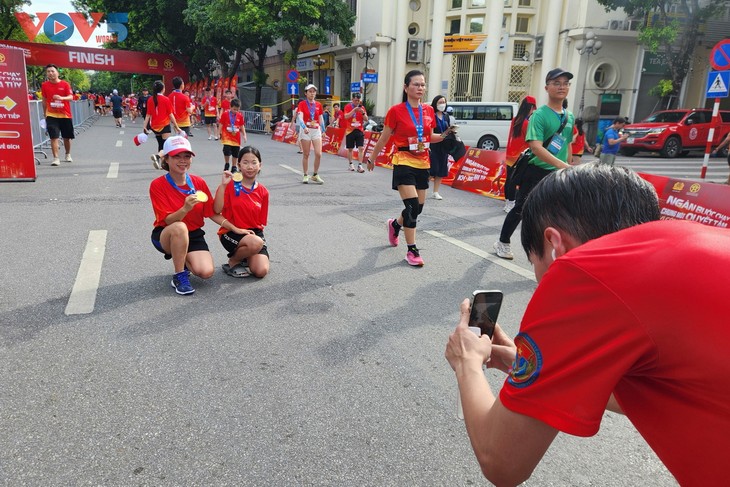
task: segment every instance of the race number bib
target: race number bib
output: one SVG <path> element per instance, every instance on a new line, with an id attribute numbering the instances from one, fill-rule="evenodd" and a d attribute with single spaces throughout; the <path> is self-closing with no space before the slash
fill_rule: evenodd
<path id="1" fill-rule="evenodd" d="M 430 136 L 424 136 L 421 142 L 418 141 L 418 137 L 409 137 L 408 139 L 409 147 L 409 151 L 415 153 L 421 153 L 430 147 Z"/>

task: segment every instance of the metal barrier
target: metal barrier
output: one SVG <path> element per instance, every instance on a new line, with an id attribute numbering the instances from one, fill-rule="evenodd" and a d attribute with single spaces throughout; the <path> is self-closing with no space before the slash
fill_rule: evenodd
<path id="1" fill-rule="evenodd" d="M 49 158 L 44 149 L 50 148 L 50 139 L 45 129 L 41 127 L 41 121 L 45 119 L 43 102 L 39 100 L 29 100 L 31 129 L 34 153 L 38 154 L 35 158 L 37 164 L 41 163 L 38 155 L 42 155 L 44 159 Z M 93 102 L 87 100 L 71 101 L 71 110 L 75 134 L 78 134 L 92 125 L 98 117 L 94 110 Z"/>
<path id="2" fill-rule="evenodd" d="M 271 133 L 270 129 L 267 129 L 267 122 L 264 118 L 264 114 L 262 112 L 250 111 L 242 111 L 244 117 L 246 130 L 247 132 L 262 133 Z"/>

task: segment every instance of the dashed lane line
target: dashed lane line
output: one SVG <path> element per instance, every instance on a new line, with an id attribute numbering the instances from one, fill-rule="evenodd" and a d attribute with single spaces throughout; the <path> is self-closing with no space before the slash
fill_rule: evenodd
<path id="1" fill-rule="evenodd" d="M 473 254 L 488 260 L 493 263 L 535 282 L 536 280 L 534 273 L 530 270 L 525 269 L 520 266 L 491 254 L 469 244 L 436 231 L 426 230 L 425 233 L 450 243 Z"/>
<path id="2" fill-rule="evenodd" d="M 109 169 L 106 177 L 109 178 L 116 178 L 118 177 L 119 167 L 119 163 L 113 162 L 111 163 L 110 164 Z"/>
<path id="3" fill-rule="evenodd" d="M 91 230 L 89 234 L 86 247 L 84 251 L 74 285 L 65 310 L 65 315 L 87 314 L 91 313 L 94 309 L 97 292 L 99 284 L 107 237 L 107 230 Z"/>

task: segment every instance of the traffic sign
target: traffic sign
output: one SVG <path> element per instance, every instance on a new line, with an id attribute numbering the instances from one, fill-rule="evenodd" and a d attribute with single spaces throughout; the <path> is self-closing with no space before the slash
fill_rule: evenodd
<path id="1" fill-rule="evenodd" d="M 324 94 L 326 95 L 330 95 L 331 93 L 331 78 L 330 76 L 326 76 L 324 82 Z"/>
<path id="2" fill-rule="evenodd" d="M 713 71 L 708 74 L 706 97 L 710 98 L 719 98 L 728 97 L 730 90 L 730 71 Z"/>
<path id="3" fill-rule="evenodd" d="M 299 73 L 296 69 L 291 69 L 287 71 L 286 76 L 287 80 L 292 83 L 296 82 L 299 78 Z"/>
<path id="4" fill-rule="evenodd" d="M 362 81 L 365 83 L 373 83 L 377 84 L 378 82 L 378 73 L 362 73 Z"/>
<path id="5" fill-rule="evenodd" d="M 730 69 L 730 39 L 724 39 L 716 44 L 711 51 L 709 60 L 713 68 L 719 71 Z"/>
<path id="6" fill-rule="evenodd" d="M 294 96 L 298 95 L 299 93 L 299 87 L 298 83 L 287 83 L 287 91 L 289 95 Z"/>
<path id="7" fill-rule="evenodd" d="M 354 82 L 352 83 L 351 84 L 351 93 L 360 93 L 361 91 L 361 87 L 360 82 Z"/>

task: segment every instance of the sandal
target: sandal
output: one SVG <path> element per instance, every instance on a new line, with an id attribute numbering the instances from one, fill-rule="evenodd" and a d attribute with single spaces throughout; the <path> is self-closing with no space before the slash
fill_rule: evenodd
<path id="1" fill-rule="evenodd" d="M 239 263 L 232 267 L 228 266 L 229 267 L 226 273 L 230 276 L 236 278 L 242 278 L 249 277 L 250 273 L 246 267 Z"/>

